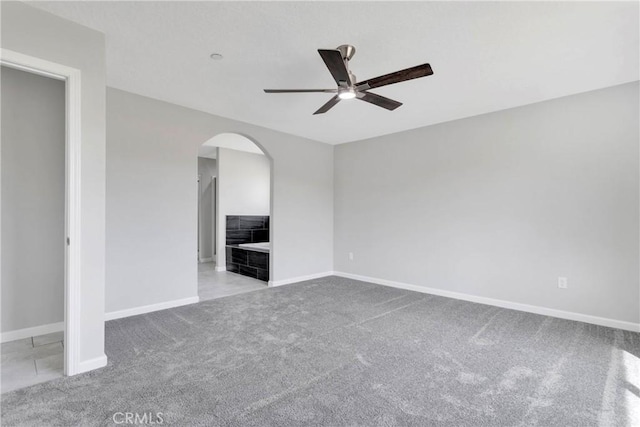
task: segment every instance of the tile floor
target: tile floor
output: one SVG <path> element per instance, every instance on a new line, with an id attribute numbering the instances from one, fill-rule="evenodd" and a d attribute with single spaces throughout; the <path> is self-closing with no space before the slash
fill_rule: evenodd
<path id="1" fill-rule="evenodd" d="M 13 341 L 0 344 L 0 391 L 3 393 L 54 379 L 63 376 L 63 352 L 63 332 L 49 334 Z"/>
<path id="2" fill-rule="evenodd" d="M 223 297 L 247 292 L 266 288 L 268 283 L 238 274 L 227 272 L 219 272 L 215 271 L 215 263 L 202 263 L 198 265 L 198 294 L 201 301 Z"/>

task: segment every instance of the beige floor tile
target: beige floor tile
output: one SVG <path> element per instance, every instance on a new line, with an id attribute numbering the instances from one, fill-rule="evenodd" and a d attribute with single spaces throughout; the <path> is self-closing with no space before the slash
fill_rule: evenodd
<path id="1" fill-rule="evenodd" d="M 7 363 L 12 363 L 19 360 L 35 360 L 58 354 L 63 354 L 64 350 L 61 342 L 52 343 L 17 352 L 8 353 L 1 355 L 0 362 L 3 367 Z"/>
<path id="2" fill-rule="evenodd" d="M 34 347 L 62 341 L 64 336 L 63 332 L 57 332 L 35 337 L 33 337 L 33 343 Z"/>
<path id="3" fill-rule="evenodd" d="M 62 372 L 58 373 L 52 373 L 40 375 L 36 375 L 12 379 L 6 382 L 4 380 L 2 381 L 1 392 L 4 393 L 20 389 L 53 380 L 59 378 L 63 376 Z"/>
<path id="4" fill-rule="evenodd" d="M 198 265 L 198 294 L 201 301 L 223 297 L 267 288 L 267 283 L 252 278 L 237 274 L 228 272 L 219 272 L 215 271 L 215 263 L 203 263 Z"/>
<path id="5" fill-rule="evenodd" d="M 59 353 L 39 359 L 35 359 L 36 371 L 38 375 L 53 374 L 59 373 L 61 377 L 63 371 L 64 365 L 63 354 Z"/>
<path id="6" fill-rule="evenodd" d="M 21 359 L 8 362 L 2 364 L 0 376 L 0 388 L 2 393 L 10 391 L 24 387 L 32 383 L 37 375 L 34 361 L 30 359 Z"/>
<path id="7" fill-rule="evenodd" d="M 40 345 L 36 347 L 29 347 L 22 345 L 15 345 L 13 349 L 17 350 L 8 353 L 2 354 L 0 367 L 1 371 L 0 391 L 3 393 L 51 380 L 63 376 L 64 356 L 64 349 L 61 341 Z"/>
<path id="8" fill-rule="evenodd" d="M 2 355 L 10 353 L 19 352 L 25 351 L 33 348 L 32 338 L 30 337 L 24 339 L 12 341 L 0 344 L 0 351 Z"/>

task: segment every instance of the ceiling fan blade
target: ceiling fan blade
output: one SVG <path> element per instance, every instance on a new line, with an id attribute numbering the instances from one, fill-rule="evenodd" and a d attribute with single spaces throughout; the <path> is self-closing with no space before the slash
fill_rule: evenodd
<path id="1" fill-rule="evenodd" d="M 342 55 L 341 51 L 337 50 L 318 49 L 319 53 L 333 77 L 337 84 L 340 85 L 341 82 L 345 82 L 350 85 L 350 80 L 349 73 Z"/>
<path id="2" fill-rule="evenodd" d="M 336 93 L 339 91 L 336 89 L 264 89 L 264 93 L 318 93 L 316 92 L 325 93 Z"/>
<path id="3" fill-rule="evenodd" d="M 371 89 L 387 85 L 401 82 L 417 78 L 428 76 L 433 74 L 431 66 L 427 63 L 381 76 L 361 82 L 357 83 L 356 90 L 364 90 Z"/>
<path id="4" fill-rule="evenodd" d="M 332 98 L 315 112 L 313 113 L 314 115 L 318 114 L 322 114 L 328 111 L 340 101 L 340 98 L 336 95 Z"/>
<path id="5" fill-rule="evenodd" d="M 404 104 L 400 102 L 369 92 L 357 92 L 357 98 L 361 100 L 378 106 L 392 111 Z"/>

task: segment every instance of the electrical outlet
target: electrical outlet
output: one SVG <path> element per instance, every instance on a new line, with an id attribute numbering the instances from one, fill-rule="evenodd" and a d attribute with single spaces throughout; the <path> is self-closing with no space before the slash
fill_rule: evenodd
<path id="1" fill-rule="evenodd" d="M 350 261 L 353 261 L 354 259 L 354 254 L 353 252 L 349 252 L 348 255 Z"/>
<path id="2" fill-rule="evenodd" d="M 568 287 L 568 281 L 567 277 L 558 277 L 558 288 L 565 289 L 569 288 Z"/>

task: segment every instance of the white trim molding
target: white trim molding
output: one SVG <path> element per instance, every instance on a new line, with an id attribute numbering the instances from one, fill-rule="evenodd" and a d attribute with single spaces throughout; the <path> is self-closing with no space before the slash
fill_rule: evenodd
<path id="1" fill-rule="evenodd" d="M 22 339 L 32 337 L 63 331 L 64 331 L 64 322 L 60 322 L 49 324 L 12 331 L 4 332 L 0 334 L 0 342 L 3 343 Z"/>
<path id="2" fill-rule="evenodd" d="M 327 271 L 329 272 L 318 273 L 304 276 L 300 276 L 292 278 L 275 281 L 269 281 L 268 284 L 269 287 L 274 287 L 291 284 L 320 278 L 334 275 L 334 271 Z"/>
<path id="3" fill-rule="evenodd" d="M 81 151 L 82 145 L 81 122 L 81 71 L 77 69 L 3 48 L 0 52 L 0 61 L 2 65 L 43 76 L 65 81 L 66 93 L 65 103 L 66 107 L 65 168 L 65 234 L 67 241 L 65 256 L 65 290 L 64 327 L 65 331 L 64 368 L 65 375 L 74 375 L 80 371 L 81 283 L 82 249 L 81 224 Z"/>
<path id="4" fill-rule="evenodd" d="M 219 272 L 223 272 L 226 271 L 226 266 L 216 266 L 215 269 L 215 271 Z"/>
<path id="5" fill-rule="evenodd" d="M 128 309 L 111 312 L 105 314 L 105 320 L 112 320 L 143 314 L 176 307 L 193 304 L 199 302 L 199 296 L 187 298 L 148 305 L 136 307 Z"/>
<path id="6" fill-rule="evenodd" d="M 101 368 L 107 365 L 107 358 L 105 354 L 96 358 L 91 359 L 83 361 L 80 363 L 78 372 L 75 372 L 78 374 Z"/>
<path id="7" fill-rule="evenodd" d="M 640 324 L 619 320 L 578 313 L 508 301 L 462 293 L 415 285 L 383 279 L 336 271 L 333 275 L 337 276 L 371 283 L 386 286 L 456 299 L 489 305 L 547 316 L 576 321 L 625 330 L 636 332 L 640 332 Z"/>

